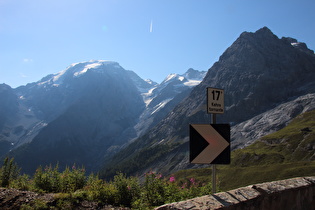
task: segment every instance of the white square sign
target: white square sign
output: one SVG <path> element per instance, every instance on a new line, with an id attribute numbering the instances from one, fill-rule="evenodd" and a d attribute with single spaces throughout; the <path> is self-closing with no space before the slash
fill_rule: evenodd
<path id="1" fill-rule="evenodd" d="M 210 114 L 223 114 L 224 112 L 224 90 L 222 89 L 208 87 L 207 90 L 207 113 Z"/>

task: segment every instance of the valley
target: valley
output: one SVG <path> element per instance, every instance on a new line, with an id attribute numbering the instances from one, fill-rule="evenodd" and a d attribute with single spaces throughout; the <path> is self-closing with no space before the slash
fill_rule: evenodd
<path id="1" fill-rule="evenodd" d="M 198 71 L 190 68 L 183 74 L 170 74 L 159 84 L 149 80 L 144 80 L 132 71 L 126 70 L 115 61 L 95 60 L 73 64 L 59 73 L 46 76 L 39 81 L 15 88 L 14 89 L 4 84 L 0 85 L 1 112 L 0 131 L 1 157 L 13 156 L 25 174 L 33 174 L 37 167 L 58 163 L 61 169 L 73 164 L 84 165 L 88 172 L 100 172 L 101 177 L 108 179 L 120 171 L 128 175 L 143 174 L 151 170 L 168 175 L 184 169 L 204 167 L 188 163 L 189 145 L 188 125 L 194 123 L 210 123 L 210 116 L 206 112 L 206 87 L 215 87 L 225 90 L 225 113 L 217 117 L 218 123 L 229 123 L 231 127 L 231 150 L 247 148 L 263 137 L 286 127 L 296 116 L 311 111 L 315 108 L 314 94 L 315 90 L 315 59 L 314 52 L 295 39 L 286 37 L 279 38 L 266 26 L 254 32 L 243 32 L 208 71 Z"/>

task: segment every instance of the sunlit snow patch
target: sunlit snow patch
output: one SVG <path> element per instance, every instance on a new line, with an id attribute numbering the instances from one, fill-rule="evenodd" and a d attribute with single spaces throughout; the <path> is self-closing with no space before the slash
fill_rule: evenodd
<path id="1" fill-rule="evenodd" d="M 88 69 L 90 69 L 98 67 L 102 65 L 102 63 L 94 63 L 90 64 L 87 64 L 82 71 L 78 72 L 76 72 L 75 71 L 74 76 L 78 76 L 87 72 Z"/>
<path id="2" fill-rule="evenodd" d="M 169 74 L 165 80 L 163 81 L 164 83 L 172 79 L 178 75 L 176 74 Z"/>
<path id="3" fill-rule="evenodd" d="M 186 77 L 180 76 L 178 78 L 179 81 L 183 81 L 185 78 Z"/>
<path id="4" fill-rule="evenodd" d="M 151 115 L 163 108 L 167 103 L 173 99 L 174 98 L 171 98 L 167 99 L 161 102 L 157 105 L 155 106 L 153 111 L 152 111 Z"/>
<path id="5" fill-rule="evenodd" d="M 155 97 L 150 97 L 153 95 L 153 91 L 157 88 L 155 87 L 153 88 L 152 88 L 147 92 L 145 92 L 141 94 L 146 105 L 147 106 L 149 105 L 154 98 Z"/>
<path id="6" fill-rule="evenodd" d="M 59 78 L 66 73 L 67 69 L 64 70 L 60 72 L 56 75 L 53 77 L 53 82 L 54 82 L 58 81 Z"/>
<path id="7" fill-rule="evenodd" d="M 201 80 L 189 80 L 186 82 L 184 82 L 184 85 L 186 86 L 193 87 L 191 86 L 196 86 L 201 83 Z"/>

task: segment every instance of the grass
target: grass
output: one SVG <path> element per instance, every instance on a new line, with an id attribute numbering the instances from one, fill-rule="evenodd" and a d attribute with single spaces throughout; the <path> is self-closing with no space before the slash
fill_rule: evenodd
<path id="1" fill-rule="evenodd" d="M 315 176 L 315 161 L 306 161 L 304 162 L 299 162 L 283 163 L 267 165 L 259 165 L 246 167 L 218 166 L 218 177 L 219 189 L 224 191 L 259 183 L 291 178 L 305 176 Z"/>
<path id="2" fill-rule="evenodd" d="M 232 165 L 254 165 L 269 164 L 286 162 L 309 161 L 315 160 L 314 152 L 315 142 L 315 109 L 314 111 L 308 112 L 298 116 L 287 126 L 277 132 L 275 132 L 260 139 L 253 144 L 243 149 L 234 151 L 232 155 Z"/>

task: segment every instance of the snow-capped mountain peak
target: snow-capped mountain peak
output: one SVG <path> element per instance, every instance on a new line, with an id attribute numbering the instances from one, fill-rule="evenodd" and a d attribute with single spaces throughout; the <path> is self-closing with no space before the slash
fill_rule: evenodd
<path id="1" fill-rule="evenodd" d="M 102 63 L 98 62 L 94 62 L 96 63 L 93 63 L 85 65 L 82 71 L 78 71 L 74 73 L 74 76 L 78 76 L 85 73 L 90 69 L 96 68 L 102 65 Z"/>
<path id="2" fill-rule="evenodd" d="M 190 69 L 182 75 L 174 73 L 168 75 L 160 84 L 154 83 L 154 84 L 147 82 L 148 84 L 152 84 L 151 86 L 147 86 L 147 89 L 142 88 L 138 88 L 142 94 L 143 98 L 144 101 L 147 107 L 149 106 L 152 101 L 158 101 L 154 98 L 160 98 L 164 100 L 162 96 L 167 94 L 167 102 L 162 104 L 165 105 L 171 100 L 168 99 L 173 99 L 176 95 L 184 90 L 184 89 L 193 87 L 199 84 L 203 79 L 206 73 L 205 71 L 200 71 L 192 69 Z"/>
<path id="3" fill-rule="evenodd" d="M 155 82 L 150 79 L 144 79 L 144 81 L 148 83 L 148 84 L 155 85 L 157 83 Z"/>
<path id="4" fill-rule="evenodd" d="M 191 89 L 202 81 L 206 73 L 205 71 L 199 71 L 190 69 L 185 73 L 181 75 L 173 73 L 168 75 L 160 84 L 156 84 L 145 89 L 140 89 L 143 91 L 140 91 L 146 106 L 146 108 L 142 114 L 140 118 L 139 123 L 134 127 L 137 131 L 138 135 L 140 135 L 149 128 L 155 125 L 156 121 L 152 120 L 157 114 L 161 118 L 165 116 L 178 102 L 188 95 Z"/>
<path id="5" fill-rule="evenodd" d="M 167 79 L 163 79 L 165 80 L 161 83 L 165 83 L 169 81 L 173 80 L 179 76 L 180 75 L 176 74 L 172 73 L 173 74 L 169 74 L 166 78 Z"/>
<path id="6" fill-rule="evenodd" d="M 48 84 L 54 86 L 58 86 L 63 83 L 64 79 L 67 77 L 77 77 L 81 76 L 87 72 L 91 70 L 96 70 L 100 69 L 104 71 L 106 69 L 101 67 L 103 66 L 107 66 L 106 67 L 110 66 L 114 69 L 122 69 L 122 68 L 117 62 L 105 60 L 91 60 L 86 62 L 74 63 L 64 70 L 63 70 L 58 73 L 46 77 L 39 82 L 38 85 L 46 85 Z"/>
<path id="7" fill-rule="evenodd" d="M 206 71 L 200 71 L 190 68 L 183 74 L 182 75 L 174 73 L 170 74 L 165 78 L 161 84 L 162 85 L 166 85 L 172 82 L 176 81 L 182 83 L 186 86 L 195 86 L 199 84 L 202 81 L 206 74 Z"/>

